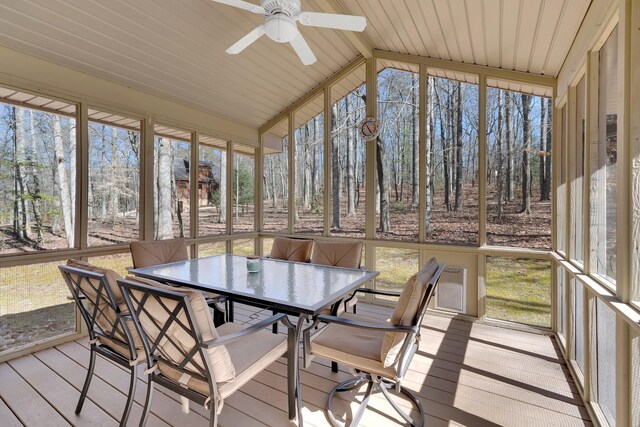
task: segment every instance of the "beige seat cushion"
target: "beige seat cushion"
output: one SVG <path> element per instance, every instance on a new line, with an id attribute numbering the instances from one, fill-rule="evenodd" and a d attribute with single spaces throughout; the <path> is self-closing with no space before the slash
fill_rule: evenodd
<path id="1" fill-rule="evenodd" d="M 145 241 L 135 241 L 130 243 L 130 247 L 133 263 L 135 268 L 143 268 L 168 263 L 188 260 L 189 256 L 186 244 L 184 239 L 175 239 L 173 240 Z"/>
<path id="2" fill-rule="evenodd" d="M 185 294 L 188 298 L 194 317 L 193 321 L 197 325 L 203 342 L 220 337 L 214 325 L 210 310 L 202 293 L 196 290 L 182 287 L 173 287 L 148 279 L 128 275 L 127 280 L 144 284 Z M 190 334 L 174 322 L 166 333 L 173 341 L 166 340 L 159 345 L 158 349 L 162 355 L 173 363 L 180 364 L 184 357 L 181 352 L 187 353 L 200 344 L 193 340 Z M 236 372 L 225 345 L 203 351 L 211 360 L 215 380 L 219 383 L 235 381 Z M 145 309 L 149 311 L 156 323 L 146 317 L 140 318 L 140 324 L 150 340 L 155 340 L 159 332 L 155 325 L 165 325 L 169 318 L 168 312 L 153 298 L 149 298 L 145 303 Z M 204 369 L 204 363 L 197 354 L 185 368 L 197 374 Z M 189 325 L 184 310 L 178 317 L 179 321 L 184 325 Z M 169 309 L 173 309 L 177 303 L 167 300 L 163 301 Z M 162 364 L 158 368 L 163 372 L 169 366 Z"/>
<path id="3" fill-rule="evenodd" d="M 436 272 L 439 266 L 436 258 L 431 258 L 423 267 L 420 271 L 415 274 L 407 281 L 390 319 L 390 324 L 395 325 L 412 326 L 422 300 L 423 300 L 430 281 Z M 385 367 L 393 366 L 398 360 L 403 341 L 406 337 L 406 333 L 396 332 L 385 332 L 384 342 L 381 350 L 380 357 Z"/>
<path id="4" fill-rule="evenodd" d="M 269 331 L 264 330 L 230 343 L 226 347 L 235 366 L 236 376 L 234 381 L 219 385 L 218 392 L 222 398 L 226 398 L 283 355 L 287 350 L 287 344 L 286 335 L 274 334 Z M 186 384 L 188 388 L 209 397 L 209 386 L 207 382 L 192 377 Z M 230 323 L 226 323 L 217 328 L 220 336 L 229 335 L 242 330 L 247 326 Z M 175 369 L 162 365 L 160 371 L 166 376 L 176 381 L 183 375 Z"/>
<path id="5" fill-rule="evenodd" d="M 299 262 L 306 262 L 310 257 L 313 244 L 313 240 L 293 239 L 281 237 L 275 237 L 270 254 L 270 258 L 284 260 Z"/>
<path id="6" fill-rule="evenodd" d="M 127 314 L 128 310 L 120 289 L 116 281 L 122 278 L 118 273 L 113 270 L 107 268 L 101 267 L 79 260 L 70 259 L 66 262 L 67 266 L 104 275 L 106 280 L 107 285 L 110 289 L 120 311 Z M 117 328 L 112 337 L 102 336 L 97 337 L 100 344 L 108 347 L 125 358 L 130 359 L 131 355 L 126 334 L 122 328 Z M 106 332 L 111 331 L 116 321 L 117 315 L 115 311 L 107 301 L 107 294 L 101 297 L 99 312 L 96 317 L 96 323 Z M 143 345 L 132 320 L 128 319 L 125 323 L 131 335 L 136 353 L 136 360 L 142 360 L 143 354 Z M 90 287 L 85 284 L 81 284 L 81 292 L 91 301 L 96 301 L 96 292 Z M 90 283 L 98 289 L 99 284 L 97 280 L 89 279 Z"/>
<path id="7" fill-rule="evenodd" d="M 316 241 L 315 240 L 311 257 L 311 263 L 315 264 L 357 269 L 361 267 L 362 243 L 358 242 L 338 242 Z"/>
<path id="8" fill-rule="evenodd" d="M 371 373 L 392 379 L 396 379 L 396 369 L 392 367 L 384 367 L 380 358 L 385 332 L 352 327 L 336 324 L 330 324 L 312 337 L 311 352 L 315 355 Z M 364 316 L 348 313 L 344 313 L 341 317 L 347 319 L 370 323 L 388 324 L 388 322 L 376 321 Z"/>

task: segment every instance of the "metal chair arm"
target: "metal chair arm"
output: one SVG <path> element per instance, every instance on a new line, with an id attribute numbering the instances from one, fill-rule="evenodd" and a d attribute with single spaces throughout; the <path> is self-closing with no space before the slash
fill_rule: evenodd
<path id="1" fill-rule="evenodd" d="M 209 340 L 201 343 L 201 348 L 210 349 L 215 347 L 233 342 L 255 333 L 281 320 L 287 314 L 281 313 L 270 317 L 264 320 L 241 331 L 231 334 Z"/>
<path id="2" fill-rule="evenodd" d="M 405 333 L 418 332 L 418 328 L 413 326 L 395 325 L 385 325 L 377 323 L 371 323 L 352 320 L 347 319 L 335 316 L 325 315 L 319 315 L 317 320 L 324 322 L 337 324 L 345 326 L 353 327 L 372 330 L 390 332 L 401 332 Z"/>

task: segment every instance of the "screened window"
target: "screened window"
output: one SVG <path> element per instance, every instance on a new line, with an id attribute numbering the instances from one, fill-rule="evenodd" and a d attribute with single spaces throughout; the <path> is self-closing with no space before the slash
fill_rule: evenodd
<path id="1" fill-rule="evenodd" d="M 375 269 L 381 272 L 375 280 L 376 289 L 398 292 L 402 290 L 407 280 L 419 270 L 419 251 L 415 250 L 392 248 L 384 248 L 380 247 L 375 249 Z M 390 299 L 397 302 L 397 298 L 379 297 L 381 299 Z"/>
<path id="2" fill-rule="evenodd" d="M 568 189 L 567 182 L 567 142 L 566 138 L 567 122 L 567 108 L 565 104 L 560 110 L 560 124 L 561 128 L 559 134 L 561 135 L 560 148 L 560 158 L 558 162 L 559 168 L 559 182 L 557 188 L 557 207 L 556 211 L 557 215 L 557 250 L 566 254 L 567 248 L 566 236 L 567 226 L 567 193 Z"/>
<path id="3" fill-rule="evenodd" d="M 263 135 L 263 231 L 267 232 L 288 233 L 289 169 L 289 157 L 288 119 L 287 118 Z"/>
<path id="4" fill-rule="evenodd" d="M 364 66 L 351 73 L 342 80 L 333 86 L 331 91 L 332 101 L 330 157 L 331 161 L 329 170 L 331 190 L 330 197 L 331 203 L 330 220 L 330 235 L 344 236 L 363 237 L 365 233 L 365 155 L 366 145 L 360 137 L 357 127 L 366 115 L 365 96 L 366 92 Z"/>
<path id="5" fill-rule="evenodd" d="M 419 176 L 418 148 L 419 144 L 419 86 L 418 66 L 410 64 L 390 63 L 386 61 L 377 61 L 382 69 L 378 74 L 377 102 L 378 116 L 381 122 L 381 132 L 376 142 L 376 225 L 378 238 L 414 241 L 418 240 L 418 220 Z"/>
<path id="6" fill-rule="evenodd" d="M 495 88 L 487 89 L 488 164 L 487 187 L 487 243 L 493 245 L 546 249 L 551 248 L 551 192 L 552 104 L 550 98 Z"/>
<path id="7" fill-rule="evenodd" d="M 255 216 L 254 202 L 255 196 L 255 188 L 254 181 L 255 175 L 254 148 L 239 144 L 235 144 L 235 149 L 233 165 L 234 169 L 232 186 L 233 208 L 233 232 L 254 232 Z"/>
<path id="8" fill-rule="evenodd" d="M 543 260 L 517 258 L 487 257 L 486 309 L 487 317 L 512 322 L 549 328 L 551 324 L 551 267 L 549 261 Z"/>
<path id="9" fill-rule="evenodd" d="M 585 352 L 584 337 L 584 286 L 573 278 L 571 280 L 571 286 L 572 294 L 571 307 L 573 334 L 573 350 L 572 359 L 576 361 L 578 367 L 581 373 L 584 373 Z"/>
<path id="10" fill-rule="evenodd" d="M 46 250 L 71 248 L 75 246 L 76 206 L 76 105 L 65 103 L 0 87 L 0 255 Z"/>
<path id="11" fill-rule="evenodd" d="M 468 245 L 478 245 L 478 179 L 478 84 L 443 78 L 429 77 L 427 81 L 426 140 L 425 170 L 426 176 L 426 242 Z M 470 81 L 477 81 L 477 76 L 468 76 Z M 412 176 L 411 189 L 416 178 Z M 416 155 L 412 146 L 412 157 Z M 440 72 L 445 75 L 449 72 Z"/>
<path id="12" fill-rule="evenodd" d="M 177 238 L 190 237 L 191 225 L 190 211 L 191 207 L 191 173 L 191 133 L 162 126 L 156 124 L 154 143 L 154 238 L 158 240 Z"/>
<path id="13" fill-rule="evenodd" d="M 558 265 L 556 272 L 557 286 L 557 327 L 559 335 L 566 339 L 567 323 L 567 297 L 566 272 L 564 268 Z"/>
<path id="14" fill-rule="evenodd" d="M 226 141 L 200 134 L 200 139 L 198 148 L 199 152 L 197 200 L 198 210 L 198 236 L 226 234 L 227 212 L 227 160 Z"/>
<path id="15" fill-rule="evenodd" d="M 294 229 L 296 233 L 313 234 L 322 234 L 324 225 L 324 148 L 324 96 L 320 95 L 311 101 L 295 113 L 295 209 Z"/>
<path id="16" fill-rule="evenodd" d="M 584 190 L 583 186 L 584 170 L 584 163 L 586 132 L 586 85 L 584 76 L 579 82 L 576 89 L 576 120 L 573 126 L 575 126 L 575 140 L 573 141 L 574 149 L 574 155 L 572 159 L 571 178 L 571 227 L 570 231 L 571 235 L 571 258 L 581 263 L 585 262 L 584 261 L 583 230 L 583 210 Z"/>
<path id="17" fill-rule="evenodd" d="M 618 32 L 616 27 L 600 50 L 599 57 L 598 140 L 591 146 L 591 203 L 593 207 L 590 220 L 591 226 L 591 232 L 594 236 L 592 247 L 594 263 L 591 267 L 593 272 L 606 278 L 615 283 L 616 275 L 616 221 L 617 169 L 617 140 L 618 86 L 617 82 L 618 72 Z"/>
<path id="18" fill-rule="evenodd" d="M 596 340 L 592 344 L 595 355 L 595 399 L 610 426 L 616 426 L 616 315 L 606 304 L 597 298 L 594 306 L 595 314 L 593 318 L 596 324 L 591 328 L 595 328 L 595 336 Z"/>
<path id="19" fill-rule="evenodd" d="M 68 299 L 70 292 L 57 267 L 62 261 L 53 262 L 1 268 L 0 273 L 0 354 L 6 351 L 16 349 L 40 341 L 76 331 L 76 310 L 73 302 Z"/>
<path id="20" fill-rule="evenodd" d="M 140 121 L 94 110 L 88 109 L 89 120 L 88 125 L 89 141 L 88 232 L 88 246 L 96 246 L 122 243 L 139 239 L 140 171 Z"/>

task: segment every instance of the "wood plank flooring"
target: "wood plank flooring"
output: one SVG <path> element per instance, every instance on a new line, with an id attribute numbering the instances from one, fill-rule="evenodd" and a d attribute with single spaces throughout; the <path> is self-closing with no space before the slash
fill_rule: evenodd
<path id="1" fill-rule="evenodd" d="M 420 346 L 402 385 L 417 393 L 426 413 L 425 426 L 590 426 L 589 417 L 552 337 L 430 315 L 425 318 Z M 89 352 L 85 338 L 0 364 L 0 426 L 116 426 L 121 415 L 128 387 L 128 373 L 119 366 L 98 356 L 95 373 L 82 413 L 75 416 L 74 411 L 85 376 Z M 219 424 L 224 427 L 279 426 L 295 426 L 287 418 L 286 381 L 286 359 L 282 357 L 225 401 Z M 349 377 L 348 372 L 331 373 L 327 360 L 315 359 L 313 364 L 301 373 L 304 425 L 319 427 L 329 425 L 324 412 L 328 392 L 339 382 Z M 157 386 L 147 426 L 208 426 L 208 411 L 192 403 L 189 414 L 182 412 L 179 398 L 171 392 Z M 360 425 L 371 427 L 403 425 L 383 397 L 374 396 Z M 270 312 L 237 304 L 236 323 L 254 323 L 269 316 Z M 141 370 L 129 425 L 137 425 L 142 409 L 146 387 L 145 378 Z M 376 318 L 391 315 L 387 308 L 359 303 L 359 313 Z M 338 415 L 351 414 L 356 404 L 348 401 L 352 396 L 336 399 L 335 408 Z M 409 407 L 408 402 L 401 402 L 402 406 Z"/>

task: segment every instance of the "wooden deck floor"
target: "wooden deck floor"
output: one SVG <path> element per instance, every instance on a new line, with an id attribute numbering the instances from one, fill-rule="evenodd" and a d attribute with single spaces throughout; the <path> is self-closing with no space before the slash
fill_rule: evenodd
<path id="1" fill-rule="evenodd" d="M 457 425 L 478 426 L 568 426 L 591 425 L 587 412 L 560 356 L 554 338 L 436 316 L 426 316 L 420 347 L 403 385 L 418 393 L 427 415 L 425 426 Z M 129 378 L 120 367 L 102 358 L 97 358 L 96 372 L 82 414 L 76 417 L 74 410 L 85 375 L 88 359 L 87 340 L 83 339 L 0 364 L 0 426 L 116 426 L 123 407 Z M 296 425 L 288 421 L 286 410 L 286 361 L 283 357 L 226 400 L 220 419 L 220 425 L 226 427 L 277 426 Z M 324 411 L 327 395 L 337 382 L 347 378 L 347 372 L 331 373 L 327 361 L 316 359 L 310 368 L 301 372 L 305 424 L 311 426 L 328 426 Z M 178 398 L 170 392 L 157 387 L 148 426 L 207 426 L 206 410 L 192 403 L 189 415 L 181 412 Z M 380 398 L 374 398 L 361 424 L 372 427 L 400 425 L 386 402 Z M 270 313 L 239 305 L 236 310 L 236 323 L 253 323 Z M 129 425 L 137 425 L 146 388 L 141 374 Z M 376 317 L 390 313 L 387 309 L 360 303 L 358 312 Z M 337 400 L 337 410 L 349 413 L 350 407 L 346 400 Z"/>

